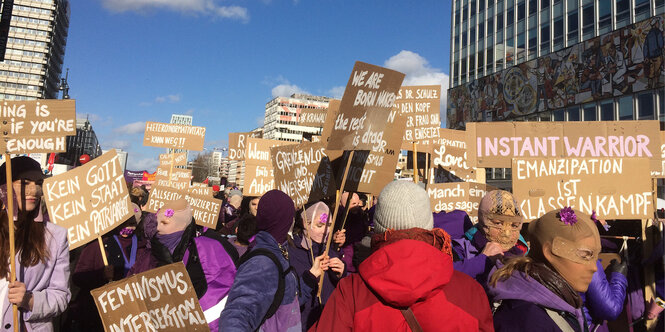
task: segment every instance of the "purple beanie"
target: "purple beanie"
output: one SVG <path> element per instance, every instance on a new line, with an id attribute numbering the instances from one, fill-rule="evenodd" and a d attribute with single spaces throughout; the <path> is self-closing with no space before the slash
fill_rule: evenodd
<path id="1" fill-rule="evenodd" d="M 257 230 L 268 232 L 280 245 L 287 241 L 287 235 L 293 223 L 295 214 L 295 209 L 293 200 L 287 195 L 281 191 L 277 190 L 270 190 L 260 198 L 257 210 Z"/>

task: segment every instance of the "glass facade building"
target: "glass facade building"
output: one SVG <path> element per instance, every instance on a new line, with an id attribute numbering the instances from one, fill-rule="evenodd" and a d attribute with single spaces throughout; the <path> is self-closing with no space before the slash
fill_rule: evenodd
<path id="1" fill-rule="evenodd" d="M 665 74 L 663 41 L 665 36 L 665 0 L 452 0 L 452 19 L 447 124 L 449 128 L 463 129 L 466 122 L 479 121 L 599 121 L 660 119 L 661 130 L 665 130 Z M 510 179 L 510 169 L 488 169 L 487 179 Z"/>

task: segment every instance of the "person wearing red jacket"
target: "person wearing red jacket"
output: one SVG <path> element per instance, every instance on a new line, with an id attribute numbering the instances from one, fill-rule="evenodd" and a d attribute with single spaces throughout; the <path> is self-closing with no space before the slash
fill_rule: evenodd
<path id="1" fill-rule="evenodd" d="M 407 316 L 414 315 L 416 323 L 424 331 L 494 331 L 492 315 L 487 297 L 481 285 L 465 274 L 453 269 L 451 237 L 441 229 L 432 230 L 433 222 L 428 195 L 421 187 L 410 182 L 396 181 L 387 185 L 379 196 L 374 218 L 376 234 L 372 237 L 372 255 L 359 265 L 359 274 L 352 274 L 340 281 L 325 306 L 319 320 L 309 331 L 413 331 L 414 321 L 407 322 Z"/>

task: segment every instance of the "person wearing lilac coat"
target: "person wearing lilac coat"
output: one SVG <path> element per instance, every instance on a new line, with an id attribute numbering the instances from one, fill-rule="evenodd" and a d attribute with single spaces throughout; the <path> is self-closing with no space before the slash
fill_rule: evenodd
<path id="1" fill-rule="evenodd" d="M 12 184 L 14 191 L 14 209 L 13 214 L 16 227 L 16 281 L 8 284 L 9 274 L 8 244 L 2 244 L 1 261 L 8 262 L 0 270 L 4 274 L 0 282 L 0 301 L 3 312 L 3 319 L 1 327 L 5 330 L 14 330 L 12 303 L 19 306 L 19 331 L 53 331 L 53 318 L 63 313 L 67 307 L 71 294 L 68 284 L 69 276 L 69 250 L 66 229 L 51 223 L 43 212 L 41 205 L 43 174 L 38 163 L 29 157 L 12 158 Z M 6 208 L 8 201 L 5 164 L 0 167 L 0 212 L 1 238 L 6 239 L 8 216 Z M 42 238 L 46 245 L 40 247 L 39 243 L 29 240 L 27 244 L 21 242 L 23 237 L 34 239 Z"/>

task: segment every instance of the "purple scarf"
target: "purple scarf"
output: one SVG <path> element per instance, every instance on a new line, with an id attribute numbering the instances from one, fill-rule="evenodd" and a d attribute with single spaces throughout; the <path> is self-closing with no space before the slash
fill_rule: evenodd
<path id="1" fill-rule="evenodd" d="M 169 234 L 157 234 L 156 236 L 160 243 L 161 243 L 166 247 L 168 248 L 170 253 L 173 254 L 174 251 L 177 246 L 180 242 L 184 231 L 178 231 L 180 232 L 176 232 Z"/>

